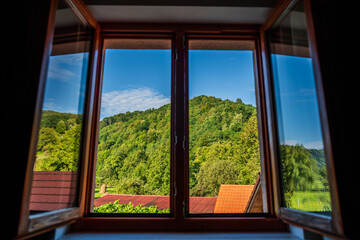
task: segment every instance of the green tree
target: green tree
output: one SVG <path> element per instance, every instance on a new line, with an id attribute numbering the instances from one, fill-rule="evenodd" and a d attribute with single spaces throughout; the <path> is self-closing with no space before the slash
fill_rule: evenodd
<path id="1" fill-rule="evenodd" d="M 280 147 L 281 163 L 282 169 L 283 189 L 286 202 L 289 203 L 291 202 L 291 198 L 295 191 L 302 191 L 311 190 L 312 187 L 317 177 L 317 164 L 316 159 L 312 157 L 308 149 L 307 149 L 302 145 L 297 145 L 293 146 L 289 145 L 281 145 Z"/>
<path id="2" fill-rule="evenodd" d="M 213 161 L 208 161 L 203 164 L 200 169 L 199 173 L 196 174 L 197 184 L 192 191 L 193 191 L 192 195 L 199 196 L 217 196 L 220 188 L 220 184 L 240 184 L 242 179 L 240 168 L 240 166 L 235 162 L 231 160 L 211 160 Z"/>
<path id="3" fill-rule="evenodd" d="M 57 133 L 53 128 L 49 128 L 45 127 L 46 128 L 41 128 L 39 134 L 39 138 L 37 147 L 38 151 L 42 152 L 43 151 L 51 151 L 58 143 L 59 139 Z"/>
<path id="4" fill-rule="evenodd" d="M 57 123 L 56 128 L 56 132 L 60 134 L 64 134 L 66 130 L 66 125 L 64 121 L 62 120 L 61 120 Z"/>

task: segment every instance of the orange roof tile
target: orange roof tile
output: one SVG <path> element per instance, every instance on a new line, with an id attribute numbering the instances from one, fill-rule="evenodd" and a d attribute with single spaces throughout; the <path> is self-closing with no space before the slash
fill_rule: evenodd
<path id="1" fill-rule="evenodd" d="M 222 184 L 224 185 L 220 185 L 220 188 L 214 210 L 214 213 L 242 213 L 244 212 L 254 188 L 254 185 L 236 185 Z"/>

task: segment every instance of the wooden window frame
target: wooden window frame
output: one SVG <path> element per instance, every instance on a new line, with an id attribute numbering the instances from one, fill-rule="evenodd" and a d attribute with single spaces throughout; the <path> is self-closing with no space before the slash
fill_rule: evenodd
<path id="1" fill-rule="evenodd" d="M 326 105 L 324 96 L 324 92 L 319 64 L 319 58 L 317 48 L 312 16 L 310 0 L 281 0 L 267 20 L 262 26 L 260 30 L 262 49 L 262 57 L 264 68 L 265 89 L 266 91 L 267 115 L 269 126 L 270 153 L 273 181 L 275 188 L 274 194 L 275 210 L 276 215 L 286 223 L 292 224 L 306 229 L 312 231 L 332 237 L 341 238 L 345 235 L 342 228 L 342 224 L 334 166 L 334 162 L 329 132 L 329 128 L 326 110 Z M 290 12 L 292 8 L 298 1 L 303 1 L 305 10 L 306 22 L 308 29 L 309 49 L 313 64 L 316 90 L 319 108 L 320 120 L 322 128 L 323 140 L 326 147 L 324 150 L 325 155 L 332 206 L 331 217 L 321 215 L 303 211 L 287 208 L 285 206 L 285 201 L 282 196 L 281 189 L 280 159 L 278 147 L 279 143 L 277 129 L 274 92 L 274 87 L 272 81 L 271 59 L 268 41 L 267 32 L 277 20 L 282 18 Z"/>
<path id="2" fill-rule="evenodd" d="M 105 56 L 105 51 L 106 49 L 104 45 L 106 40 L 111 39 L 151 39 L 149 40 L 165 39 L 171 41 L 171 51 L 173 49 L 174 39 L 174 35 L 170 33 L 120 33 L 102 33 L 99 37 L 99 50 L 100 48 L 98 59 L 98 70 L 96 75 L 95 100 L 93 118 L 91 142 L 90 153 L 91 157 L 89 171 L 90 173 L 87 185 L 91 186 L 87 191 L 87 203 L 85 207 L 87 216 L 110 216 L 113 214 L 98 214 L 92 213 L 95 187 L 94 186 L 96 170 L 97 145 L 99 134 L 99 125 L 102 91 Z M 174 100 L 174 62 L 175 56 L 174 52 L 172 51 L 171 56 L 171 128 L 170 141 L 171 149 L 173 149 L 174 141 L 173 131 L 174 123 L 174 108 L 173 104 Z M 174 184 L 170 184 L 170 209 L 173 209 Z M 170 164 L 172 170 L 174 167 L 173 154 L 171 151 Z M 133 216 L 158 216 L 153 214 L 145 215 L 147 214 L 137 214 Z M 124 217 L 131 216 L 131 214 L 125 214 L 123 215 L 115 214 L 115 216 L 122 216 Z M 170 182 L 173 182 L 173 173 L 170 177 Z M 172 210 L 170 215 L 174 214 Z"/>
<path id="3" fill-rule="evenodd" d="M 88 200 L 85 209 L 84 216 L 72 226 L 74 231 L 86 231 L 90 230 L 103 231 L 119 231 L 123 230 L 134 231 L 195 231 L 238 231 L 275 232 L 286 231 L 288 227 L 275 216 L 273 208 L 269 162 L 264 160 L 264 168 L 266 180 L 266 187 L 268 212 L 256 214 L 210 215 L 187 214 L 183 205 L 188 206 L 188 159 L 187 155 L 188 127 L 187 120 L 188 116 L 187 91 L 188 86 L 187 67 L 187 44 L 188 38 L 214 39 L 238 39 L 254 41 L 256 48 L 255 54 L 257 75 L 256 86 L 258 93 L 256 97 L 259 104 L 259 114 L 265 118 L 265 110 L 260 105 L 264 105 L 265 100 L 262 96 L 263 88 L 260 54 L 259 26 L 225 25 L 217 26 L 204 24 L 200 25 L 174 24 L 129 24 L 107 23 L 101 25 L 101 29 L 99 45 L 98 68 L 96 79 L 95 101 L 94 108 L 90 153 L 91 157 L 87 185 L 92 187 L 88 189 L 86 199 Z M 173 172 L 172 183 L 176 183 L 176 195 L 174 195 L 175 186 L 171 183 L 171 204 L 173 208 L 170 214 L 165 216 L 143 215 L 96 214 L 91 212 L 94 186 L 95 164 L 97 143 L 98 125 L 100 106 L 101 83 L 102 79 L 104 54 L 103 41 L 108 38 L 154 38 L 163 37 L 172 38 L 173 43 L 172 56 L 172 94 L 171 98 L 172 110 L 172 131 L 171 136 Z M 266 122 L 263 118 L 259 117 L 262 130 L 261 144 L 263 159 L 268 159 L 268 152 L 266 140 Z M 174 143 L 175 134 L 177 138 L 177 144 Z"/>
<path id="4" fill-rule="evenodd" d="M 261 69 L 260 48 L 260 40 L 258 35 L 256 34 L 213 33 L 193 33 L 189 32 L 184 35 L 185 55 L 185 79 L 184 90 L 186 98 L 185 103 L 185 125 L 184 123 L 185 131 L 185 142 L 189 143 L 189 85 L 188 57 L 189 47 L 189 40 L 227 40 L 252 41 L 254 44 L 254 60 L 253 64 L 254 70 L 254 82 L 256 101 L 257 115 L 259 138 L 260 162 L 261 172 L 264 173 L 261 177 L 261 183 L 264 188 L 266 193 L 263 197 L 264 213 L 253 213 L 231 214 L 190 214 L 189 211 L 190 202 L 189 197 L 189 156 L 186 154 L 185 161 L 185 185 L 187 186 L 185 189 L 185 196 L 188 196 L 185 200 L 185 217 L 207 217 L 211 218 L 222 217 L 256 217 L 271 216 L 273 209 L 269 200 L 273 194 L 267 186 L 272 182 L 267 171 L 269 165 L 267 156 L 265 152 L 265 143 L 267 128 L 265 121 L 264 96 L 262 92 L 263 81 Z M 185 144 L 185 153 L 189 154 L 189 144 Z"/>
<path id="5" fill-rule="evenodd" d="M 46 82 L 46 78 L 52 43 L 54 39 L 55 21 L 58 0 L 51 0 L 49 4 L 49 11 L 44 50 L 40 72 L 35 111 L 32 129 L 32 135 L 30 144 L 23 191 L 22 203 L 20 213 L 19 224 L 17 234 L 19 238 L 25 238 L 32 237 L 63 225 L 73 223 L 83 215 L 84 203 L 85 202 L 84 193 L 86 189 L 84 179 L 87 175 L 87 167 L 89 160 L 89 140 L 92 110 L 94 80 L 92 77 L 94 69 L 94 58 L 97 54 L 96 44 L 99 26 L 94 17 L 90 13 L 85 4 L 80 0 L 63 0 L 82 23 L 94 31 L 93 38 L 89 41 L 92 43 L 90 49 L 87 80 L 86 85 L 84 105 L 84 113 L 80 154 L 79 170 L 78 185 L 77 183 L 78 194 L 75 203 L 75 207 L 66 208 L 37 214 L 30 215 L 29 205 L 33 175 L 33 167 L 35 163 L 35 158 L 40 125 L 42 108 Z"/>
<path id="6" fill-rule="evenodd" d="M 279 170 L 276 158 L 276 127 L 274 119 L 272 92 L 268 47 L 266 43 L 266 30 L 270 28 L 277 18 L 284 14 L 295 1 L 291 0 L 281 0 L 268 19 L 263 25 L 201 24 L 101 23 L 97 22 L 82 0 L 65 0 L 71 7 L 79 18 L 94 29 L 94 34 L 87 88 L 87 96 L 85 110 L 84 140 L 82 150 L 82 163 L 78 202 L 78 207 L 54 211 L 29 218 L 28 207 L 37 137 L 40 120 L 46 73 L 53 35 L 56 6 L 56 0 L 51 0 L 41 67 L 39 75 L 39 85 L 36 104 L 22 198 L 22 205 L 19 216 L 18 237 L 23 238 L 30 237 L 70 223 L 72 231 L 212 231 L 275 232 L 288 231 L 287 222 L 322 234 L 340 238 L 343 234 L 341 216 L 334 174 L 334 164 L 331 157 L 328 164 L 332 178 L 330 182 L 332 187 L 331 194 L 334 208 L 331 222 L 310 214 L 299 214 L 295 211 L 281 207 Z M 259 134 L 263 154 L 267 197 L 268 213 L 261 216 L 236 216 L 232 217 L 216 216 L 189 216 L 184 212 L 183 201 L 174 201 L 174 211 L 170 216 L 160 217 L 107 217 L 91 215 L 93 192 L 93 184 L 95 169 L 96 147 L 97 135 L 98 117 L 101 89 L 100 85 L 103 51 L 101 47 L 102 36 L 114 34 L 144 35 L 159 34 L 169 35 L 173 34 L 174 40 L 174 50 L 177 60 L 173 64 L 174 77 L 179 85 L 187 86 L 187 55 L 187 46 L 183 44 L 185 41 L 184 36 L 213 37 L 249 37 L 255 39 L 257 47 L 258 93 L 257 100 L 261 107 L 259 121 L 262 127 L 262 134 Z M 330 137 L 327 132 L 326 111 L 321 82 L 315 37 L 309 0 L 305 0 L 310 42 L 319 92 L 322 123 L 325 127 L 326 144 L 330 142 Z M 177 132 L 178 142 L 183 142 L 188 136 L 186 121 L 187 108 L 186 101 L 186 90 L 177 88 L 172 95 L 172 105 L 177 106 L 186 106 L 173 120 L 176 124 L 176 128 L 171 132 Z M 184 188 L 177 188 L 176 199 L 186 199 L 187 163 L 174 165 L 175 172 L 173 177 L 175 181 L 184 183 Z M 186 159 L 184 150 L 180 143 L 174 146 L 174 159 Z M 308 222 L 320 224 L 310 226 Z"/>

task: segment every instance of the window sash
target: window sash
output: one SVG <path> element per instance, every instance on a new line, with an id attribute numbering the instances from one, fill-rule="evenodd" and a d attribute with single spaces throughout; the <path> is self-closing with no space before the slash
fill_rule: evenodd
<path id="1" fill-rule="evenodd" d="M 172 200 L 173 208 L 170 216 L 160 216 L 135 214 L 131 216 L 115 214 L 101 214 L 91 213 L 92 205 L 88 204 L 85 210 L 84 217 L 75 224 L 75 228 L 83 230 L 90 229 L 99 229 L 119 230 L 123 229 L 144 230 L 162 230 L 167 229 L 190 230 L 209 228 L 221 230 L 240 229 L 251 229 L 271 231 L 285 231 L 285 226 L 276 219 L 272 205 L 272 200 L 271 180 L 269 172 L 268 151 L 266 147 L 266 136 L 265 111 L 263 107 L 265 100 L 262 96 L 263 88 L 260 55 L 260 43 L 259 38 L 251 29 L 244 35 L 244 30 L 229 32 L 233 34 L 213 34 L 211 30 L 206 34 L 200 34 L 184 27 L 183 31 L 176 29 L 172 26 L 165 31 L 151 30 L 144 31 L 140 24 L 139 30 L 134 30 L 130 33 L 125 29 L 110 32 L 106 29 L 102 29 L 99 46 L 98 66 L 92 131 L 91 155 L 94 160 L 97 155 L 98 124 L 100 107 L 101 80 L 103 72 L 104 50 L 104 39 L 111 38 L 127 38 L 131 37 L 146 38 L 173 37 L 173 45 L 172 49 L 173 59 L 172 65 L 173 69 L 171 100 L 173 106 L 172 137 L 173 170 L 172 168 L 173 181 Z M 197 215 L 190 216 L 186 211 L 189 187 L 188 181 L 188 148 L 187 105 L 186 96 L 188 90 L 187 75 L 187 37 L 203 39 L 240 39 L 254 41 L 256 46 L 255 56 L 256 60 L 255 66 L 257 77 L 256 86 L 258 93 L 256 97 L 259 103 L 258 120 L 262 127 L 259 133 L 260 137 L 262 158 L 264 162 L 263 167 L 266 179 L 264 186 L 268 197 L 264 202 L 267 206 L 269 212 L 256 214 L 212 215 L 201 216 Z M 87 198 L 92 199 L 94 188 L 95 164 L 90 169 L 88 184 L 92 185 L 92 189 L 88 187 Z M 96 161 L 91 160 L 91 165 Z"/>
<path id="2" fill-rule="evenodd" d="M 87 171 L 88 154 L 88 140 L 91 118 L 91 108 L 93 93 L 93 80 L 92 76 L 94 71 L 94 64 L 93 57 L 96 51 L 96 44 L 93 44 L 96 39 L 96 34 L 90 37 L 90 41 L 91 47 L 89 55 L 89 62 L 87 68 L 87 73 L 83 115 L 83 120 L 82 133 L 79 152 L 80 152 L 79 166 L 81 166 L 78 170 L 79 174 L 77 192 L 75 207 L 68 208 L 51 211 L 38 214 L 30 215 L 29 208 L 29 202 L 31 194 L 33 171 L 37 146 L 37 142 L 39 131 L 44 93 L 45 92 L 46 74 L 53 40 L 57 41 L 54 36 L 55 24 L 55 18 L 58 0 L 53 0 L 50 2 L 48 22 L 46 32 L 46 38 L 43 57 L 41 67 L 41 75 L 39 80 L 38 97 L 36 100 L 36 108 L 35 117 L 32 129 L 32 139 L 28 156 L 26 176 L 22 201 L 22 208 L 20 214 L 20 218 L 18 230 L 18 236 L 31 236 L 74 221 L 83 215 L 84 196 L 84 189 L 86 186 L 83 181 Z M 98 24 L 82 1 L 72 0 L 64 0 L 69 7 L 81 21 L 84 24 L 92 30 L 98 29 Z"/>
<path id="3" fill-rule="evenodd" d="M 268 37 L 268 32 L 274 24 L 291 10 L 298 0 L 285 0 L 280 2 L 269 17 L 261 27 L 260 31 L 262 50 L 262 57 L 264 73 L 267 108 L 267 115 L 269 127 L 269 143 L 271 163 L 271 169 L 273 181 L 274 192 L 275 214 L 282 220 L 287 223 L 293 224 L 317 231 L 323 234 L 332 234 L 336 236 L 343 235 L 343 233 L 338 202 L 337 188 L 334 173 L 334 167 L 327 117 L 325 110 L 325 102 L 317 52 L 313 26 L 312 15 L 310 7 L 310 0 L 304 0 L 304 4 L 307 23 L 310 54 L 313 62 L 314 74 L 316 88 L 316 92 L 318 99 L 319 109 L 324 145 L 327 146 L 324 150 L 325 151 L 328 179 L 330 188 L 330 192 L 332 204 L 332 212 L 331 217 L 311 213 L 283 207 L 285 205 L 281 190 L 281 169 L 280 162 L 278 133 L 277 129 L 274 92 L 274 87 L 272 81 L 271 62 L 270 49 Z"/>

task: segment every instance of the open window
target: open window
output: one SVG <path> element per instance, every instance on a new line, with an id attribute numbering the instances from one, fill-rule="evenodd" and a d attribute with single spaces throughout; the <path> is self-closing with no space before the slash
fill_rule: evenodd
<path id="1" fill-rule="evenodd" d="M 40 80 L 40 84 L 25 184 L 19 236 L 48 230 L 62 224 L 74 223 L 73 230 L 90 231 L 222 231 L 271 232 L 288 231 L 286 222 L 332 236 L 343 236 L 326 111 L 308 0 L 283 0 L 262 26 L 167 24 L 104 24 L 100 27 L 80 0 L 52 1 L 47 40 L 49 51 L 43 60 L 42 72 L 47 72 Z"/>
<path id="2" fill-rule="evenodd" d="M 326 113 L 324 107 L 322 81 L 317 59 L 316 44 L 314 39 L 309 1 L 298 0 L 300 1 L 283 1 L 278 7 L 278 11 L 264 24 L 261 32 L 263 46 L 268 96 L 268 112 L 271 134 L 271 153 L 274 179 L 276 190 L 275 199 L 277 214 L 284 221 L 308 228 L 333 234 L 342 234 L 337 197 L 337 188 L 334 175 L 331 143 L 328 136 L 329 132 Z"/>
<path id="3" fill-rule="evenodd" d="M 85 151 L 86 147 L 89 116 L 88 108 L 89 104 L 90 75 L 94 29 L 78 9 L 80 5 L 76 2 L 59 0 L 60 1 L 51 1 L 51 7 L 48 22 L 47 42 L 49 51 L 43 60 L 42 71 L 45 73 L 40 80 L 41 84 L 38 90 L 38 101 L 36 105 L 38 112 L 34 122 L 33 140 L 29 157 L 27 179 L 27 187 L 24 191 L 23 216 L 19 231 L 22 235 L 31 234 L 61 224 L 68 223 L 80 217 L 82 204 L 81 194 L 83 185 L 85 159 L 87 155 Z"/>

